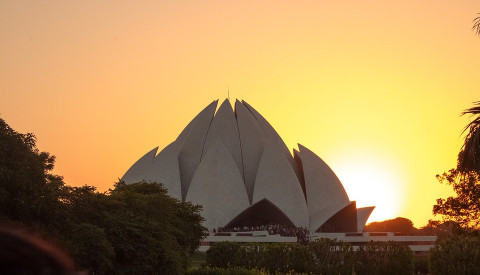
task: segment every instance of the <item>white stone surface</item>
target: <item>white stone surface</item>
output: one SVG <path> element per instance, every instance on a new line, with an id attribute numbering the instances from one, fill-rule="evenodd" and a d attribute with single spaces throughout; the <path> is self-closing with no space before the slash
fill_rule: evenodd
<path id="1" fill-rule="evenodd" d="M 345 205 L 349 203 L 348 197 L 341 183 L 335 174 L 326 163 L 315 154 L 305 147 L 299 144 L 299 152 L 298 154 L 302 162 L 308 207 L 310 215 L 318 212 L 318 211 L 337 204 Z"/>
<path id="2" fill-rule="evenodd" d="M 300 181 L 300 172 L 298 167 L 296 164 L 290 151 L 276 131 L 271 125 L 264 117 L 245 101 L 242 102 L 254 116 L 265 133 L 266 136 L 269 141 L 276 144 L 278 148 L 282 153 L 285 157 L 285 158 L 289 163 L 295 174 Z"/>
<path id="3" fill-rule="evenodd" d="M 157 147 L 147 153 L 134 163 L 121 178 L 125 183 L 130 184 L 142 181 L 142 180 L 146 180 L 147 176 L 147 171 L 152 163 L 156 153 L 158 149 L 158 147 Z"/>
<path id="4" fill-rule="evenodd" d="M 162 183 L 167 190 L 169 195 L 180 200 L 182 200 L 181 184 L 179 167 L 178 160 L 179 149 L 175 142 L 173 142 L 166 147 L 153 159 L 152 163 L 148 167 L 145 172 L 145 180 L 152 182 Z"/>
<path id="5" fill-rule="evenodd" d="M 357 227 L 358 231 L 362 232 L 369 217 L 375 208 L 375 206 L 371 206 L 373 207 L 369 207 L 357 208 Z"/>
<path id="6" fill-rule="evenodd" d="M 342 202 L 335 203 L 327 206 L 323 208 L 319 209 L 312 213 L 311 211 L 309 214 L 309 230 L 314 231 L 315 231 L 323 225 L 329 219 L 337 213 L 349 205 L 355 202 L 345 201 L 340 201 Z"/>
<path id="7" fill-rule="evenodd" d="M 260 161 L 266 141 L 266 136 L 257 121 L 251 113 L 238 99 L 235 104 L 235 110 L 237 119 L 242 151 L 244 180 L 250 203 L 252 202 L 255 181 Z"/>
<path id="8" fill-rule="evenodd" d="M 206 140 L 204 146 L 202 158 L 211 148 L 215 146 L 217 140 L 220 140 L 224 146 L 228 149 L 236 164 L 238 169 L 242 174 L 243 179 L 243 171 L 242 156 L 240 144 L 240 140 L 239 133 L 235 116 L 229 101 L 226 98 L 217 111 L 214 117 L 210 126 Z"/>
<path id="9" fill-rule="evenodd" d="M 195 204 L 199 204 L 203 206 L 202 216 L 206 219 L 204 226 L 211 230 L 217 227 L 223 227 L 241 212 L 249 206 L 248 198 L 241 174 L 236 164 L 227 148 L 223 145 L 221 141 L 217 140 L 216 144 L 208 151 L 199 166 L 194 176 L 186 197 L 186 201 L 189 201 Z"/>
<path id="10" fill-rule="evenodd" d="M 308 227 L 309 221 L 308 210 L 302 190 L 294 171 L 285 157 L 277 147 L 275 143 L 267 143 L 260 161 L 255 184 L 252 204 L 266 198 L 275 205 L 298 227 Z"/>
<path id="11" fill-rule="evenodd" d="M 211 122 L 215 112 L 218 100 L 216 100 L 209 105 L 199 113 L 192 123 L 188 132 L 184 135 L 179 136 L 178 144 L 181 148 L 179 154 L 179 164 L 181 181 L 182 199 L 184 200 L 194 174 L 200 162 L 205 141 Z"/>

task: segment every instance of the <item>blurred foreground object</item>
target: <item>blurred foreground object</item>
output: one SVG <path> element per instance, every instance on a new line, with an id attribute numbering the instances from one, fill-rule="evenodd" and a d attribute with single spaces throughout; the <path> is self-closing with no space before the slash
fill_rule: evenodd
<path id="1" fill-rule="evenodd" d="M 3 274 L 76 274 L 74 263 L 70 258 L 61 251 L 45 241 L 36 237 L 16 229 L 0 228 L 0 269 Z"/>

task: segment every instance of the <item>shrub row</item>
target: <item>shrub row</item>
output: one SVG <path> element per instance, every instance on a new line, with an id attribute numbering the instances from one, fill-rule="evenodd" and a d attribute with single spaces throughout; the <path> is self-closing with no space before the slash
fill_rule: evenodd
<path id="1" fill-rule="evenodd" d="M 437 274 L 441 275 L 446 274 L 480 274 L 480 237 L 473 235 L 456 235 L 456 234 L 439 241 L 437 245 L 431 250 L 429 258 L 429 269 L 431 274 Z"/>
<path id="2" fill-rule="evenodd" d="M 293 270 L 300 272 L 306 271 L 311 265 L 311 259 L 307 247 L 294 243 L 245 243 L 221 242 L 219 243 L 214 243 L 207 252 L 207 264 L 214 267 L 234 267 L 257 268 L 263 268 L 270 271 L 274 271 L 287 272 Z"/>
<path id="3" fill-rule="evenodd" d="M 191 269 L 187 271 L 186 275 L 313 275 L 310 273 L 300 273 L 292 271 L 286 273 L 278 272 L 279 271 L 273 272 L 269 272 L 264 269 L 258 269 L 256 268 L 250 269 L 238 267 L 222 268 L 210 267 L 206 266 L 201 268 Z"/>
<path id="4" fill-rule="evenodd" d="M 212 267 L 228 268 L 233 267 L 240 267 L 249 269 L 256 268 L 264 269 L 269 272 L 278 272 L 287 273 L 293 271 L 320 274 L 403 274 L 412 274 L 414 270 L 413 261 L 413 254 L 408 246 L 392 242 L 372 242 L 360 247 L 359 251 L 353 251 L 352 245 L 341 241 L 326 239 L 321 239 L 306 246 L 297 244 L 283 243 L 239 243 L 227 242 L 213 243 L 207 253 L 207 264 Z"/>

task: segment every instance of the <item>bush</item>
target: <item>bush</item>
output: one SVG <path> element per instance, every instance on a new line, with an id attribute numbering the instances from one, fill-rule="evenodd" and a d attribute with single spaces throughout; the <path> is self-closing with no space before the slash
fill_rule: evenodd
<path id="1" fill-rule="evenodd" d="M 372 242 L 360 247 L 359 251 L 354 252 L 351 244 L 340 241 L 327 239 L 322 239 L 311 243 L 307 247 L 294 243 L 236 243 L 231 242 L 213 243 L 207 253 L 207 264 L 213 267 L 221 268 L 240 267 L 248 269 L 258 269 L 275 274 L 280 273 L 303 272 L 307 273 L 312 272 L 319 274 L 408 274 L 414 273 L 413 254 L 408 246 L 392 242 Z"/>
<path id="2" fill-rule="evenodd" d="M 207 265 L 214 267 L 225 267 L 236 266 L 235 258 L 238 250 L 240 247 L 240 243 L 230 242 L 220 242 L 216 243 L 212 243 L 209 249 L 206 253 L 206 261 Z"/>
<path id="3" fill-rule="evenodd" d="M 423 254 L 425 255 L 414 255 L 414 260 L 415 274 L 429 274 L 428 261 L 428 254 Z"/>
<path id="4" fill-rule="evenodd" d="M 408 246 L 394 242 L 371 242 L 361 246 L 355 254 L 356 261 L 355 262 L 355 270 L 356 274 L 412 274 L 414 271 L 413 258 L 413 254 Z"/>
<path id="5" fill-rule="evenodd" d="M 429 258 L 429 269 L 432 274 L 480 274 L 480 237 L 476 236 L 459 234 L 456 234 L 439 241 L 435 247 L 431 251 Z"/>
<path id="6" fill-rule="evenodd" d="M 323 238 L 310 243 L 309 243 L 308 247 L 313 256 L 315 273 L 320 274 L 352 274 L 355 262 L 352 244 L 330 239 Z"/>
<path id="7" fill-rule="evenodd" d="M 286 273 L 278 272 L 279 271 L 271 272 L 266 271 L 268 270 L 255 268 L 251 269 L 248 269 L 240 267 L 221 268 L 215 267 L 202 267 L 204 268 L 192 269 L 187 271 L 186 275 L 270 275 L 312 275 L 312 273 L 300 273 L 292 271 Z"/>
<path id="8" fill-rule="evenodd" d="M 261 275 L 265 274 L 264 272 L 257 270 L 252 270 L 243 268 L 235 267 L 228 268 L 208 267 L 203 267 L 205 268 L 195 269 L 190 270 L 185 274 L 190 275 Z"/>
<path id="9" fill-rule="evenodd" d="M 298 272 L 304 272 L 310 269 L 312 261 L 311 255 L 306 247 L 298 244 L 282 243 L 245 243 L 241 244 L 237 243 L 222 242 L 212 244 L 210 248 L 207 252 L 207 264 L 214 267 L 220 267 L 225 268 L 233 266 L 248 268 L 262 268 L 271 272 L 288 272 L 294 270 Z"/>

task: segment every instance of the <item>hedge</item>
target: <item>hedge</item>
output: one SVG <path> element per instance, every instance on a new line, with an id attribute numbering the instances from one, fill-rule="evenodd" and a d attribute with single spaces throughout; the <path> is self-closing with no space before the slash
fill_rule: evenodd
<path id="1" fill-rule="evenodd" d="M 408 246 L 393 242 L 371 242 L 359 247 L 359 251 L 354 252 L 351 244 L 340 241 L 328 239 L 320 239 L 305 246 L 294 243 L 241 243 L 227 242 L 213 243 L 207 253 L 207 266 L 221 268 L 240 267 L 248 269 L 263 269 L 271 273 L 279 272 L 286 273 L 294 271 L 327 275 L 332 274 L 410 274 L 414 273 L 413 254 Z"/>
<path id="2" fill-rule="evenodd" d="M 453 235 L 438 242 L 438 243 L 431 251 L 429 257 L 429 269 L 431 274 L 437 274 L 441 275 L 446 274 L 480 274 L 480 236 L 464 235 Z"/>
<path id="3" fill-rule="evenodd" d="M 261 268 L 271 272 L 279 271 L 285 273 L 294 270 L 298 272 L 306 272 L 311 266 L 312 259 L 307 247 L 294 243 L 245 243 L 221 242 L 212 244 L 210 248 L 207 252 L 207 265 L 214 267 L 220 267 L 224 268 L 234 266 L 248 268 Z"/>

